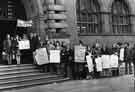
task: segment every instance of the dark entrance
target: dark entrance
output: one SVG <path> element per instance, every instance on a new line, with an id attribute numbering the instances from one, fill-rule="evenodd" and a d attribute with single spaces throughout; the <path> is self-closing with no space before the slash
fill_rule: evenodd
<path id="1" fill-rule="evenodd" d="M 4 64 L 6 63 L 2 61 L 2 54 L 3 46 L 3 42 L 6 38 L 6 35 L 9 34 L 13 36 L 14 35 L 18 34 L 21 35 L 19 34 L 24 35 L 22 34 L 28 30 L 25 28 L 18 28 L 17 25 L 17 19 L 19 19 L 26 20 L 27 18 L 26 19 L 26 14 L 25 9 L 21 1 L 22 0 L 0 0 L 0 64 Z M 32 63 L 30 62 L 26 61 L 28 62 L 22 62 L 25 63 Z M 27 56 L 26 58 L 28 58 Z"/>

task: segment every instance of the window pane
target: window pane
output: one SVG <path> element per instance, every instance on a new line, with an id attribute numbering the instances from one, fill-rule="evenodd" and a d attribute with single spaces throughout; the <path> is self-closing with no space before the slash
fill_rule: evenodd
<path id="1" fill-rule="evenodd" d="M 82 32 L 85 33 L 98 33 L 99 31 L 98 32 L 98 28 L 97 24 L 99 24 L 99 20 L 98 22 L 99 16 L 97 16 L 97 14 L 98 12 L 96 11 L 99 11 L 97 7 L 99 7 L 95 2 L 95 0 L 77 0 L 77 17 L 78 15 L 77 19 L 78 17 L 77 21 L 81 26 L 81 34 Z M 81 3 L 78 3 L 79 2 Z"/>
<path id="2" fill-rule="evenodd" d="M 120 1 L 116 1 L 113 3 L 112 10 L 112 21 L 113 33 L 118 33 L 116 34 L 123 33 L 129 33 L 132 31 L 129 31 L 129 26 L 130 28 L 129 23 L 129 17 L 128 16 L 129 12 L 127 8 L 127 7 L 124 2 Z"/>

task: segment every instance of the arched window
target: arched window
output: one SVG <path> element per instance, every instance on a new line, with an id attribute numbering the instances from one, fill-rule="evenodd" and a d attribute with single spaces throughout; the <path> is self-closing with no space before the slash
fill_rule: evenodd
<path id="1" fill-rule="evenodd" d="M 77 23 L 79 31 L 79 33 L 83 33 L 87 34 L 92 33 L 99 33 L 101 32 L 100 23 L 100 17 L 99 13 L 100 9 L 99 4 L 95 1 L 97 0 L 77 0 L 76 5 Z"/>
<path id="2" fill-rule="evenodd" d="M 131 27 L 130 22 L 129 9 L 126 3 L 122 0 L 115 0 L 112 5 L 112 25 L 113 33 L 116 34 L 131 33 Z"/>

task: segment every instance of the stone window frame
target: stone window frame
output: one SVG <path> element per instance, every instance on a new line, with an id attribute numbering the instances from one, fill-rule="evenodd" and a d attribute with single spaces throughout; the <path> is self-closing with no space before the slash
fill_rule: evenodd
<path id="1" fill-rule="evenodd" d="M 76 9 L 77 21 L 77 25 L 78 33 L 81 35 L 98 35 L 102 33 L 103 33 L 102 30 L 101 15 L 100 10 L 100 6 L 98 2 L 94 0 L 82 0 L 77 0 L 76 3 Z M 83 4 L 83 1 L 84 1 L 84 6 L 83 6 L 82 2 Z M 84 8 L 82 11 L 81 8 Z M 88 5 L 89 3 L 89 7 Z"/>
<path id="2" fill-rule="evenodd" d="M 130 13 L 128 5 L 122 0 L 116 0 L 112 3 L 111 12 L 111 24 L 112 28 L 111 29 L 111 33 L 114 35 L 125 35 L 132 34 L 131 26 Z"/>

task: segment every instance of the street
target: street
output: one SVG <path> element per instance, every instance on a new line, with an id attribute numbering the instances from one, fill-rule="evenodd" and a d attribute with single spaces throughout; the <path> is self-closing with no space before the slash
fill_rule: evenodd
<path id="1" fill-rule="evenodd" d="M 85 80 L 78 80 L 72 81 L 61 83 L 56 84 L 56 83 L 51 84 L 47 85 L 41 86 L 30 88 L 23 89 L 21 90 L 5 91 L 3 92 L 135 92 L 134 87 L 134 79 L 133 75 L 127 75 L 119 77 L 107 78 L 101 79 Z"/>

